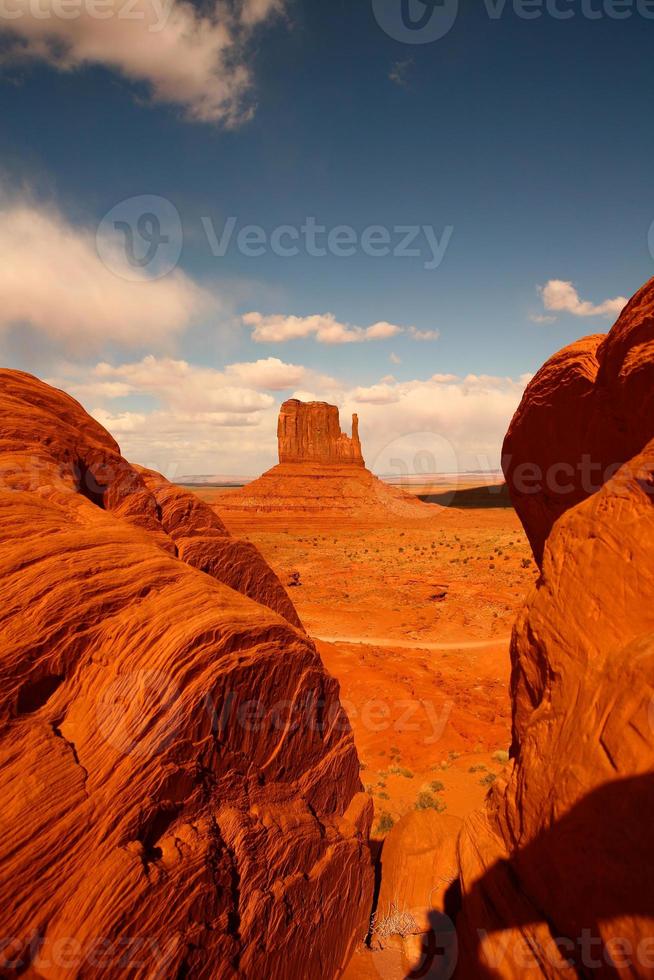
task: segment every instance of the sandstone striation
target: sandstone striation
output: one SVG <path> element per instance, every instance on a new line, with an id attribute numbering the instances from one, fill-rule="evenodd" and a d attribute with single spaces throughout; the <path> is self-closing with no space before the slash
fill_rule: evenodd
<path id="1" fill-rule="evenodd" d="M 2 972 L 38 978 L 121 976 L 318 978 L 337 975 L 355 941 L 365 934 L 372 893 L 372 875 L 366 843 L 371 819 L 370 800 L 360 792 L 359 763 L 335 681 L 327 674 L 280 583 L 255 549 L 231 538 L 213 512 L 154 473 L 130 466 L 111 437 L 72 399 L 29 376 L 6 370 L 0 373 L 0 763 L 0 887 Z"/>
<path id="2" fill-rule="evenodd" d="M 517 621 L 512 641 L 513 761 L 505 776 L 492 789 L 486 810 L 469 820 L 458 844 L 464 909 L 459 921 L 460 977 L 651 977 L 654 972 L 654 891 L 652 879 L 650 816 L 654 802 L 654 443 L 651 430 L 654 371 L 654 280 L 636 295 L 607 337 L 584 340 L 553 357 L 529 386 L 506 439 L 513 459 L 507 470 L 511 490 L 542 567 L 541 577 Z M 601 488 L 592 494 L 578 482 L 557 496 L 548 491 L 527 498 L 515 483 L 515 460 L 528 460 L 543 469 L 561 460 L 575 467 L 585 454 L 602 463 Z"/>
<path id="3" fill-rule="evenodd" d="M 328 521 L 336 517 L 360 521 L 385 519 L 391 509 L 398 516 L 409 519 L 420 517 L 428 508 L 415 498 L 379 480 L 365 467 L 358 430 L 358 417 L 354 414 L 351 438 L 341 432 L 338 407 L 322 403 L 302 403 L 294 398 L 281 406 L 278 427 L 279 464 L 243 488 L 220 495 L 216 502 L 216 509 L 229 520 L 247 513 L 283 515 L 291 518 L 309 514 Z"/>
<path id="4" fill-rule="evenodd" d="M 290 399 L 281 406 L 278 424 L 279 463 L 327 464 L 365 466 L 358 431 L 358 416 L 353 414 L 351 439 L 341 431 L 338 407 L 321 402 L 303 403 L 296 399 Z"/>
<path id="5" fill-rule="evenodd" d="M 503 451 L 504 469 L 514 505 L 526 529 L 537 561 L 542 560 L 544 545 L 555 521 L 565 512 L 598 490 L 622 465 L 639 453 L 654 435 L 654 278 L 633 297 L 608 335 L 589 336 L 567 347 L 549 360 L 530 383 L 507 434 Z"/>

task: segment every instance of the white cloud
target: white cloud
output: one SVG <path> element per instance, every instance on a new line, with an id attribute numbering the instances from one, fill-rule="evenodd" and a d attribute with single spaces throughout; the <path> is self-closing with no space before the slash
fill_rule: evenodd
<path id="1" fill-rule="evenodd" d="M 402 364 L 402 360 L 396 353 L 392 352 L 391 352 L 389 356 L 389 360 L 392 364 L 397 365 L 398 365 Z"/>
<path id="2" fill-rule="evenodd" d="M 27 324 L 65 348 L 79 350 L 98 350 L 111 343 L 133 347 L 165 347 L 197 318 L 215 307 L 216 300 L 178 269 L 162 279 L 134 281 L 134 272 L 119 249 L 113 257 L 111 272 L 99 258 L 94 234 L 87 229 L 73 226 L 59 212 L 20 202 L 3 204 L 0 200 L 0 330 Z"/>
<path id="3" fill-rule="evenodd" d="M 256 312 L 249 312 L 242 317 L 243 325 L 252 328 L 252 339 L 258 343 L 280 343 L 313 336 L 317 342 L 332 345 L 387 339 L 402 333 L 404 328 L 382 321 L 365 328 L 338 322 L 332 313 L 311 315 L 303 317 L 278 314 L 266 315 Z"/>
<path id="4" fill-rule="evenodd" d="M 537 324 L 550 324 L 556 322 L 556 316 L 543 314 L 530 314 L 529 317 L 530 321 Z"/>
<path id="5" fill-rule="evenodd" d="M 347 429 L 352 412 L 359 413 L 364 453 L 369 466 L 385 474 L 401 468 L 412 474 L 427 466 L 447 472 L 498 468 L 503 437 L 530 375 L 515 379 L 483 375 L 436 374 L 424 380 L 399 381 L 388 375 L 372 386 L 346 386 L 298 365 L 287 365 L 275 358 L 231 365 L 219 370 L 165 358 L 146 357 L 142 361 L 113 366 L 103 362 L 86 371 L 70 366 L 53 382 L 71 392 L 115 435 L 128 459 L 160 470 L 173 479 L 189 474 L 242 474 L 255 476 L 276 462 L 276 427 L 280 402 L 289 395 L 305 400 L 323 400 L 340 406 L 342 425 Z M 275 397 L 269 393 L 297 378 L 302 370 L 304 383 Z"/>
<path id="6" fill-rule="evenodd" d="M 167 407 L 183 413 L 218 413 L 234 415 L 249 414 L 269 407 L 275 402 L 272 396 L 256 390 L 254 384 L 238 384 L 238 375 L 230 376 L 229 372 L 195 366 L 185 361 L 168 358 L 157 358 L 151 355 L 138 362 L 125 364 L 115 367 L 105 363 L 97 364 L 92 374 L 103 383 L 109 378 L 129 387 L 131 394 L 147 394 L 159 400 Z"/>
<path id="7" fill-rule="evenodd" d="M 439 330 L 420 330 L 413 326 L 409 328 L 409 334 L 411 338 L 417 341 L 422 342 L 435 341 L 439 339 L 441 335 Z"/>
<path id="8" fill-rule="evenodd" d="M 554 313 L 566 313 L 580 317 L 593 317 L 597 316 L 616 317 L 621 313 L 628 301 L 626 297 L 621 296 L 611 299 L 607 299 L 598 304 L 587 301 L 581 299 L 577 290 L 571 281 L 549 280 L 543 287 L 539 287 L 538 291 L 542 299 L 545 309 Z M 552 322 L 546 318 L 534 322 Z"/>
<path id="9" fill-rule="evenodd" d="M 397 386 L 387 381 L 368 387 L 357 387 L 350 393 L 349 397 L 356 402 L 367 404 L 388 404 L 397 402 L 400 397 L 399 390 Z"/>
<path id="10" fill-rule="evenodd" d="M 247 46 L 255 29 L 283 9 L 283 0 L 246 0 L 240 7 L 217 1 L 201 10 L 185 0 L 73 0 L 66 5 L 68 15 L 62 17 L 60 0 L 14 0 L 7 6 L 12 15 L 3 18 L 2 31 L 11 40 L 3 60 L 41 60 L 61 71 L 71 71 L 87 65 L 102 65 L 134 82 L 144 84 L 155 101 L 181 106 L 189 119 L 235 126 L 249 118 L 254 110 L 251 101 L 252 77 L 247 56 Z"/>
<path id="11" fill-rule="evenodd" d="M 287 364 L 277 358 L 270 357 L 253 362 L 231 364 L 225 370 L 227 375 L 254 387 L 277 391 L 288 390 L 294 388 L 305 380 L 308 372 L 303 366 Z"/>

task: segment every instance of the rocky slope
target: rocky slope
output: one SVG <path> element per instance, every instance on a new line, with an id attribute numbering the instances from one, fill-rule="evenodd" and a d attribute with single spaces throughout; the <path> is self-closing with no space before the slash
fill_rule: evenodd
<path id="1" fill-rule="evenodd" d="M 458 847 L 464 900 L 459 926 L 461 977 L 651 977 L 654 973 L 654 888 L 652 884 L 650 816 L 654 803 L 654 444 L 652 433 L 654 382 L 654 280 L 637 294 L 607 337 L 583 340 L 550 359 L 528 388 L 506 441 L 513 459 L 506 472 L 516 504 L 542 566 L 542 575 L 516 624 L 512 644 L 513 762 L 491 793 L 486 811 L 467 822 Z M 593 494 L 578 481 L 557 495 L 551 489 L 528 496 L 516 482 L 516 460 L 528 461 L 544 470 L 563 461 L 577 474 L 587 457 L 601 464 L 601 488 Z"/>
<path id="2" fill-rule="evenodd" d="M 121 457 L 117 443 L 72 400 L 27 375 L 0 371 L 0 699 L 0 899 L 3 967 L 34 978 L 117 976 L 228 977 L 335 976 L 365 929 L 373 888 L 367 846 L 371 807 L 360 791 L 358 759 L 335 681 L 326 673 L 280 583 L 253 547 L 232 540 L 211 510 L 151 472 L 137 470 Z"/>

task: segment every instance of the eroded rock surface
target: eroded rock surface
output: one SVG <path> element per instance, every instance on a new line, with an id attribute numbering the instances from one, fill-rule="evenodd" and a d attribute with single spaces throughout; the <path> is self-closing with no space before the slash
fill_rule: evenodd
<path id="1" fill-rule="evenodd" d="M 487 809 L 468 821 L 459 843 L 464 902 L 460 921 L 460 977 L 651 977 L 654 973 L 654 891 L 652 873 L 651 822 L 654 795 L 654 441 L 651 437 L 654 370 L 654 285 L 652 281 L 633 299 L 609 335 L 580 342 L 553 358 L 529 386 L 506 441 L 515 454 L 544 468 L 561 459 L 573 465 L 586 453 L 612 473 L 592 496 L 578 484 L 555 499 L 544 493 L 526 500 L 519 488 L 511 487 L 525 527 L 542 562 L 542 574 L 516 624 L 512 641 L 513 765 L 491 792 Z"/>
<path id="2" fill-rule="evenodd" d="M 304 403 L 296 399 L 291 399 L 282 404 L 278 422 L 279 463 L 338 464 L 348 464 L 365 467 L 358 432 L 358 416 L 353 414 L 351 438 L 341 431 L 338 407 L 322 402 Z"/>
<path id="3" fill-rule="evenodd" d="M 354 942 L 366 932 L 373 880 L 366 844 L 371 816 L 370 800 L 360 793 L 359 763 L 334 680 L 325 671 L 312 642 L 307 638 L 281 585 L 255 549 L 238 547 L 212 512 L 156 474 L 131 467 L 109 436 L 74 400 L 25 374 L 0 371 L 0 738 L 0 897 L 3 970 L 36 978 L 120 976 L 320 978 L 337 975 Z"/>
<path id="4" fill-rule="evenodd" d="M 598 490 L 625 463 L 640 452 L 654 435 L 654 278 L 633 297 L 608 335 L 594 335 L 578 341 L 553 356 L 530 383 L 506 436 L 503 452 L 503 464 L 512 499 L 528 535 L 538 563 L 542 560 L 544 544 L 555 522 L 562 514 Z"/>

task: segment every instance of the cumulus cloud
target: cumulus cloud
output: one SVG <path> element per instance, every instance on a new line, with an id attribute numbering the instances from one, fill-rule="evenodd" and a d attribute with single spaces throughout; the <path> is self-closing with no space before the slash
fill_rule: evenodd
<path id="1" fill-rule="evenodd" d="M 228 366 L 225 370 L 227 376 L 237 379 L 254 387 L 277 391 L 288 390 L 295 387 L 304 382 L 308 371 L 303 366 L 285 363 L 277 358 L 270 357 L 253 362 L 237 363 Z"/>
<path id="2" fill-rule="evenodd" d="M 67 16 L 62 16 L 62 4 L 56 0 L 40 0 L 38 6 L 30 0 L 13 0 L 7 7 L 9 14 L 3 18 L 2 33 L 10 40 L 4 51 L 3 61 L 43 61 L 61 71 L 71 71 L 87 65 L 102 65 L 131 81 L 145 85 L 154 101 L 179 105 L 190 120 L 236 126 L 252 116 L 252 76 L 247 57 L 247 48 L 255 29 L 283 10 L 283 0 L 246 0 L 242 5 L 217 1 L 201 9 L 184 0 L 86 0 L 66 4 Z"/>
<path id="3" fill-rule="evenodd" d="M 626 297 L 621 296 L 611 299 L 607 299 L 598 304 L 587 301 L 581 299 L 577 290 L 571 281 L 555 280 L 549 280 L 544 286 L 538 288 L 545 310 L 555 313 L 566 313 L 580 317 L 594 317 L 598 316 L 617 317 L 621 313 L 628 301 Z M 546 316 L 534 322 L 552 322 L 556 317 L 550 319 Z"/>
<path id="4" fill-rule="evenodd" d="M 117 249 L 109 269 L 99 258 L 94 234 L 90 230 L 72 225 L 58 212 L 19 202 L 4 204 L 0 201 L 0 295 L 0 330 L 27 324 L 65 349 L 96 350 L 110 343 L 133 347 L 165 347 L 197 318 L 215 307 L 215 299 L 178 269 L 162 279 L 134 278 L 134 270 L 128 265 L 126 256 Z"/>
<path id="5" fill-rule="evenodd" d="M 398 381 L 390 374 L 370 386 L 350 386 L 301 367 L 272 358 L 229 365 L 217 370 L 167 358 L 146 357 L 140 361 L 118 365 L 101 363 L 86 372 L 71 366 L 54 382 L 74 394 L 118 440 L 125 454 L 136 462 L 158 469 L 173 479 L 192 474 L 222 475 L 242 474 L 255 476 L 276 462 L 276 429 L 279 406 L 285 397 L 327 401 L 340 407 L 343 427 L 347 429 L 352 413 L 358 412 L 367 464 L 377 472 L 399 476 L 431 472 L 491 471 L 498 468 L 503 437 L 530 376 L 515 379 L 485 375 L 435 374 L 422 380 Z M 302 375 L 298 386 L 285 388 Z"/>
<path id="6" fill-rule="evenodd" d="M 412 339 L 421 342 L 437 341 L 441 335 L 439 330 L 420 330 L 413 326 L 409 328 L 409 334 Z"/>
<path id="7" fill-rule="evenodd" d="M 330 313 L 306 316 L 266 315 L 256 312 L 249 312 L 242 317 L 243 324 L 252 329 L 252 339 L 258 343 L 281 343 L 293 340 L 314 337 L 316 341 L 323 344 L 334 345 L 387 339 L 396 336 L 405 330 L 401 327 L 382 320 L 366 328 L 351 325 L 337 321 L 334 315 Z"/>

